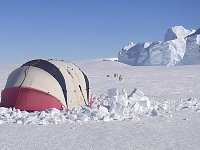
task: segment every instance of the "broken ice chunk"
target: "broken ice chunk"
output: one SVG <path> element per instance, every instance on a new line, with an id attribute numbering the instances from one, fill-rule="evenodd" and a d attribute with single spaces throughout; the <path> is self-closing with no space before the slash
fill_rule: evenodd
<path id="1" fill-rule="evenodd" d="M 119 89 L 113 88 L 112 89 L 108 89 L 107 92 L 108 98 L 113 98 L 111 97 L 118 96 L 119 95 L 118 90 Z"/>

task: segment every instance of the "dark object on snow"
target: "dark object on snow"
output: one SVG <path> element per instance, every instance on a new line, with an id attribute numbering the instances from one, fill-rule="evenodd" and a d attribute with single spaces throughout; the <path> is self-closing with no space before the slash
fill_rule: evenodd
<path id="1" fill-rule="evenodd" d="M 119 81 L 123 80 L 122 79 L 122 75 L 119 75 Z"/>

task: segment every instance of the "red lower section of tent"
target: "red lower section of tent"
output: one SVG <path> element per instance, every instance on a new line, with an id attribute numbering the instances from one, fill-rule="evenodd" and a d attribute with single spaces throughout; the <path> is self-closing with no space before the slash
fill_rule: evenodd
<path id="1" fill-rule="evenodd" d="M 50 108 L 56 108 L 60 110 L 64 109 L 62 108 L 63 104 L 55 97 L 49 94 L 39 90 L 27 87 L 10 87 L 12 88 L 7 88 L 2 91 L 1 96 L 1 102 L 0 106 L 3 107 L 15 107 L 16 109 L 32 111 L 37 111 L 44 110 Z"/>

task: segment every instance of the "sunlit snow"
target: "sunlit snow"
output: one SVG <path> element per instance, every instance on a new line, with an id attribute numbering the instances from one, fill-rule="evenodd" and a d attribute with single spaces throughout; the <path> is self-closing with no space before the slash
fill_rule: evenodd
<path id="1" fill-rule="evenodd" d="M 0 145 L 1 149 L 141 149 L 193 149 L 197 150 L 200 146 L 199 140 L 200 130 L 200 100 L 200 85 L 200 71 L 199 65 L 162 67 L 154 66 L 145 66 L 141 67 L 131 66 L 114 61 L 114 59 L 91 60 L 75 62 L 86 74 L 89 79 L 94 102 L 91 106 L 86 106 L 79 109 L 65 110 L 61 111 L 53 108 L 42 111 L 30 112 L 22 111 L 12 108 L 0 108 L 0 129 L 1 127 Z M 6 66 L 0 66 L 0 84 L 1 90 L 3 89 L 7 78 L 10 72 L 20 65 L 12 66 L 8 65 Z M 119 80 L 119 75 L 122 75 L 122 80 Z"/>

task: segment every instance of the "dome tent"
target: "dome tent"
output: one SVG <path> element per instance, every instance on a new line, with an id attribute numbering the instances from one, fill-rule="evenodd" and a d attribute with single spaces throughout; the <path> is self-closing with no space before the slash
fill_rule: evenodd
<path id="1" fill-rule="evenodd" d="M 89 94 L 89 82 L 87 76 L 81 71 L 79 67 L 74 64 L 70 62 L 54 60 L 46 60 L 38 59 L 27 62 L 20 67 L 16 69 L 9 75 L 5 88 L 1 94 L 1 107 L 15 107 L 16 109 L 33 111 L 36 110 L 44 110 L 50 108 L 56 108 L 62 110 L 64 106 L 64 108 L 68 108 L 70 109 L 74 107 L 79 107 L 88 104 Z"/>

